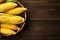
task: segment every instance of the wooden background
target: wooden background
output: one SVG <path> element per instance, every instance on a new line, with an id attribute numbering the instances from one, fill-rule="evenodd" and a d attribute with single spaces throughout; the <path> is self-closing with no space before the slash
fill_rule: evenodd
<path id="1" fill-rule="evenodd" d="M 24 3 L 24 6 L 28 8 L 27 15 L 28 13 L 28 17 L 27 22 L 25 26 L 22 31 L 17 34 L 18 35 L 7 37 L 1 37 L 2 40 L 60 40 L 60 34 L 59 36 L 60 32 L 60 1 L 58 0 L 19 0 L 23 5 Z"/>
<path id="2" fill-rule="evenodd" d="M 60 20 L 60 1 L 58 0 L 21 0 L 22 3 L 28 8 L 29 12 L 28 15 L 29 13 L 29 19 L 32 20 Z"/>

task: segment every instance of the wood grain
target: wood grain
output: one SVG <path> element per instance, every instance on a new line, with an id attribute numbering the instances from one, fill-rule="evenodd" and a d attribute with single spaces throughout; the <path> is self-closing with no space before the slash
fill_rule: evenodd
<path id="1" fill-rule="evenodd" d="M 60 1 L 56 0 L 58 1 L 54 0 L 21 0 L 22 3 L 28 8 L 29 12 L 27 13 L 29 17 L 30 20 L 60 20 Z"/>

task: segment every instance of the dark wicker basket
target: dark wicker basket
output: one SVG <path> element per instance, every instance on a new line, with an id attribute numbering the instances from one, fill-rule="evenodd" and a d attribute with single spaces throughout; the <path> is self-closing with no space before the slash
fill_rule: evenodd
<path id="1" fill-rule="evenodd" d="M 27 15 L 25 11 L 23 14 L 25 20 L 23 24 L 22 22 L 22 25 L 20 29 L 20 30 L 17 31 L 16 34 L 22 30 L 25 24 L 27 17 Z M 20 7 L 24 7 L 22 3 L 21 5 L 21 3 L 17 1 L 18 6 Z M 12 36 L 10 35 L 2 35 L 5 36 Z"/>
<path id="2" fill-rule="evenodd" d="M 20 32 L 23 28 L 25 24 L 27 17 L 27 16 L 26 12 L 22 13 L 24 14 L 25 21 L 24 22 L 22 25 L 21 29 L 16 32 L 16 33 Z M 20 5 L 18 6 L 24 7 L 23 4 L 20 3 L 20 2 L 16 2 Z"/>

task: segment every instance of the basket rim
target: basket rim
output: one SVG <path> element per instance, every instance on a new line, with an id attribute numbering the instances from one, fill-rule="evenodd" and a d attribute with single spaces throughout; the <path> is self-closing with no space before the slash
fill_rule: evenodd
<path id="1" fill-rule="evenodd" d="M 16 34 L 22 30 L 26 22 L 27 16 L 26 11 L 24 14 L 24 19 L 25 19 L 23 24 L 22 25 L 21 29 L 16 32 Z M 18 1 L 17 2 L 20 6 L 24 8 L 24 5 Z"/>

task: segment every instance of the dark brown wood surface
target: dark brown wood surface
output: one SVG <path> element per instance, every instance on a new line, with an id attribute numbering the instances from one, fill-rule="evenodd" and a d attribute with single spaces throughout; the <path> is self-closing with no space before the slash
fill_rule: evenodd
<path id="1" fill-rule="evenodd" d="M 25 6 L 26 7 L 27 7 L 29 11 L 28 15 L 29 13 L 29 19 L 32 20 L 60 20 L 60 1 L 58 0 L 22 0 L 19 2 L 22 2 Z"/>
<path id="2" fill-rule="evenodd" d="M 22 31 L 17 34 L 18 35 L 7 37 L 1 37 L 2 40 L 60 40 L 60 1 L 58 0 L 20 0 L 21 3 L 25 5 L 24 6 L 28 8 L 27 15 L 28 13 L 28 17 L 27 22 L 25 26 Z"/>

